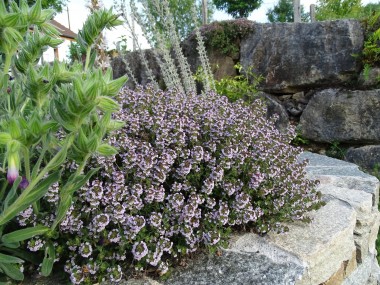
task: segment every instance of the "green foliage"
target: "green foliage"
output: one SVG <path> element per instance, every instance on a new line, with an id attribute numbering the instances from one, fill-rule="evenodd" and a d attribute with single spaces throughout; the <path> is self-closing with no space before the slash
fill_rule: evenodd
<path id="1" fill-rule="evenodd" d="M 238 100 L 243 100 L 249 103 L 252 103 L 258 97 L 254 95 L 257 93 L 257 87 L 263 79 L 263 77 L 254 73 L 252 67 L 245 71 L 243 69 L 239 62 L 233 67 L 238 71 L 238 75 L 234 77 L 223 78 L 219 81 L 215 80 L 215 90 L 217 94 L 225 96 L 229 99 L 230 102 L 234 102 Z"/>
<path id="2" fill-rule="evenodd" d="M 343 160 L 345 156 L 347 149 L 347 148 L 343 146 L 338 142 L 332 142 L 330 146 L 326 151 L 326 155 L 330 157 L 331 157 Z"/>
<path id="3" fill-rule="evenodd" d="M 279 0 L 277 4 L 272 8 L 268 10 L 266 14 L 268 18 L 269 22 L 293 22 L 294 20 L 293 5 L 293 1 L 291 0 Z M 301 4 L 301 18 L 303 22 L 308 22 L 310 17 L 309 13 L 305 13 L 303 4 L 302 6 Z"/>
<path id="4" fill-rule="evenodd" d="M 206 46 L 210 46 L 226 55 L 233 56 L 239 52 L 240 44 L 241 39 L 245 37 L 248 33 L 252 31 L 252 26 L 250 22 L 243 19 L 238 20 L 214 22 L 209 25 L 203 29 L 203 32 L 205 39 Z"/>
<path id="5" fill-rule="evenodd" d="M 365 66 L 378 66 L 380 63 L 380 11 L 376 11 L 373 15 L 369 17 L 367 21 L 366 36 L 361 56 L 362 61 Z"/>
<path id="6" fill-rule="evenodd" d="M 349 18 L 360 18 L 362 10 L 361 0 L 318 0 L 316 8 L 316 19 L 321 21 L 324 20 L 331 20 Z"/>
<path id="7" fill-rule="evenodd" d="M 90 157 L 94 155 L 111 155 L 115 153 L 114 148 L 101 142 L 105 135 L 117 122 L 111 120 L 111 113 L 118 109 L 118 105 L 111 97 L 115 96 L 126 81 L 125 77 L 113 81 L 110 69 L 104 74 L 92 66 L 88 57 L 85 71 L 80 63 L 69 67 L 64 63 L 56 61 L 51 65 L 37 65 L 42 53 L 48 47 L 59 46 L 58 31 L 48 23 L 55 11 L 41 9 L 41 0 L 39 0 L 30 8 L 25 0 L 20 0 L 20 4 L 11 1 L 8 8 L 0 1 L 0 52 L 3 56 L 0 66 L 0 157 L 3 162 L 1 169 L 0 211 L 0 272 L 15 280 L 22 280 L 24 277 L 19 265 L 26 260 L 32 260 L 27 254 L 17 248 L 32 237 L 45 235 L 47 242 L 41 270 L 43 275 L 47 275 L 51 272 L 55 257 L 55 250 L 51 240 L 55 236 L 55 229 L 67 212 L 74 192 L 86 183 L 97 169 L 92 169 L 85 173 L 83 171 Z M 28 208 L 33 209 L 34 215 L 42 215 L 40 200 L 54 183 L 61 183 L 60 201 L 54 221 L 51 228 L 38 224 L 32 227 L 20 229 L 15 226 L 13 219 Z M 110 10 L 103 10 L 90 16 L 84 27 L 85 34 L 80 33 L 80 44 L 90 49 L 101 31 L 105 28 L 110 28 L 120 23 Z M 61 180 L 62 171 L 66 163 L 74 163 L 78 166 L 73 173 Z"/>
<path id="8" fill-rule="evenodd" d="M 296 135 L 293 139 L 291 143 L 292 145 L 297 146 L 302 146 L 310 144 L 310 141 L 302 136 L 302 135 L 299 129 L 296 129 Z"/>
<path id="9" fill-rule="evenodd" d="M 248 1 L 244 0 L 213 0 L 213 2 L 217 9 L 223 10 L 234 17 L 235 18 L 247 18 L 252 11 L 259 8 L 262 3 L 262 0 L 252 0 Z"/>
<path id="10" fill-rule="evenodd" d="M 62 12 L 62 10 L 67 4 L 68 0 L 42 0 L 41 3 L 42 8 L 45 9 L 53 9 L 58 12 Z M 36 3 L 36 0 L 27 0 L 27 5 L 30 6 L 31 6 Z M 8 6 L 11 2 L 11 0 L 5 0 L 6 5 Z M 13 2 L 16 2 L 18 6 L 19 5 L 20 5 L 21 0 L 17 0 Z"/>
<path id="11" fill-rule="evenodd" d="M 202 22 L 202 0 L 167 0 L 170 12 L 173 16 L 174 25 L 181 40 L 184 40 L 194 29 L 198 23 L 193 21 L 192 12 L 193 5 L 195 4 L 198 22 Z M 146 14 L 144 10 L 141 11 L 140 15 L 148 36 L 150 41 L 157 42 L 158 40 L 155 36 L 155 29 L 164 34 L 167 29 L 167 19 L 161 15 L 162 9 L 156 7 L 155 0 L 138 0 L 136 1 L 145 4 L 146 3 L 148 9 L 152 15 L 152 19 Z M 212 5 L 208 3 L 208 22 L 211 21 L 214 10 Z M 125 4 L 126 0 L 119 0 L 117 6 L 121 9 Z M 152 20 L 153 19 L 155 24 L 152 26 Z"/>
<path id="12" fill-rule="evenodd" d="M 69 46 L 68 57 L 71 63 L 74 63 L 75 61 L 82 62 L 84 56 L 85 57 L 86 55 L 86 49 L 82 48 L 81 47 L 78 43 L 74 42 L 71 42 Z"/>

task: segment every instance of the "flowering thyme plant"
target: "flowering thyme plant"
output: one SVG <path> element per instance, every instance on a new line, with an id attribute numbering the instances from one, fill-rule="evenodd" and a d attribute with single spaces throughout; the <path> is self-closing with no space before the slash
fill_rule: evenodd
<path id="1" fill-rule="evenodd" d="M 69 210 L 59 228 L 62 241 L 59 246 L 60 257 L 74 284 L 92 284 L 106 278 L 113 282 L 121 281 L 123 274 L 132 274 L 130 270 L 156 269 L 159 274 L 164 274 L 175 257 L 187 254 L 205 246 L 212 249 L 225 245 L 231 227 L 249 228 L 258 233 L 265 233 L 271 230 L 284 231 L 283 221 L 308 220 L 306 212 L 321 205 L 315 183 L 305 178 L 304 163 L 297 162 L 297 157 L 301 150 L 288 145 L 295 133 L 291 129 L 287 136 L 276 130 L 273 122 L 265 119 L 266 110 L 262 102 L 257 100 L 254 105 L 249 107 L 241 101 L 230 103 L 225 97 L 210 93 L 205 96 L 190 94 L 186 95 L 175 91 L 161 92 L 149 87 L 134 91 L 123 89 L 118 98 L 123 109 L 115 115 L 115 119 L 125 121 L 125 126 L 108 137 L 108 143 L 119 149 L 119 154 L 112 157 L 94 159 L 91 165 L 101 167 L 97 175 L 77 192 Z M 57 202 L 60 185 L 54 184 L 43 199 L 53 212 L 58 206 Z M 32 224 L 38 222 L 52 224 L 48 219 L 41 220 L 28 210 L 17 217 L 20 223 Z"/>
<path id="2" fill-rule="evenodd" d="M 58 37 L 59 33 L 49 22 L 55 11 L 41 9 L 41 0 L 37 0 L 33 7 L 28 7 L 26 0 L 20 0 L 18 5 L 12 0 L 7 7 L 4 1 L 0 1 L 0 153 L 1 160 L 0 184 L 0 272 L 16 280 L 24 279 L 20 264 L 25 260 L 36 260 L 32 256 L 18 249 L 21 243 L 36 236 L 44 236 L 44 242 L 33 239 L 29 240 L 28 244 L 32 250 L 44 249 L 41 271 L 44 276 L 51 272 L 55 257 L 55 251 L 53 239 L 57 237 L 56 227 L 66 215 L 71 203 L 73 193 L 87 182 L 97 169 L 89 169 L 84 173 L 85 167 L 92 155 L 114 155 L 117 150 L 102 141 L 108 131 L 123 125 L 111 119 L 111 113 L 119 109 L 119 105 L 111 97 L 116 95 L 126 80 L 125 76 L 117 80 L 112 80 L 111 71 L 105 73 L 92 67 L 90 55 L 87 59 L 84 70 L 81 64 L 75 64 L 71 67 L 57 61 L 52 64 L 38 64 L 43 51 L 48 47 L 56 47 L 62 42 Z M 100 32 L 105 28 L 111 28 L 121 23 L 111 10 L 99 10 L 89 17 L 80 36 L 80 43 L 90 50 Z M 40 200 L 59 180 L 60 190 L 56 199 L 57 206 L 48 226 L 42 222 L 30 224 L 26 223 L 18 225 L 29 227 L 21 229 L 15 225 L 13 218 L 25 212 L 37 217 L 44 216 L 44 205 Z M 76 170 L 60 181 L 63 169 L 62 165 L 69 160 L 76 163 Z"/>

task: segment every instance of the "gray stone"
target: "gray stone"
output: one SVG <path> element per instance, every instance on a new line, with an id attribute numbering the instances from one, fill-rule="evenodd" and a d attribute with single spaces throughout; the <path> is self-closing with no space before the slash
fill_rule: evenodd
<path id="1" fill-rule="evenodd" d="M 339 21 L 327 21 L 311 23 L 270 23 L 264 24 L 252 23 L 253 31 L 241 41 L 240 60 L 245 69 L 253 65 L 256 74 L 262 74 L 265 78 L 260 85 L 263 91 L 270 93 L 295 93 L 313 87 L 323 87 L 348 84 L 357 77 L 361 64 L 351 55 L 360 53 L 363 46 L 363 29 L 359 21 L 351 20 L 341 20 Z"/>
<path id="2" fill-rule="evenodd" d="M 343 281 L 342 285 L 377 285 L 377 281 L 375 275 L 378 274 L 378 266 L 376 258 L 376 256 L 367 256 L 367 257 L 363 262 L 363 263 L 359 265 L 355 271 L 351 274 Z M 375 278 L 370 278 L 373 276 Z M 376 283 L 373 282 L 375 281 Z"/>
<path id="3" fill-rule="evenodd" d="M 380 145 L 369 145 L 365 146 L 356 148 L 353 147 L 348 149 L 345 156 L 345 160 L 356 164 L 368 170 L 372 170 L 376 167 L 380 167 Z"/>
<path id="4" fill-rule="evenodd" d="M 310 101 L 303 113 L 300 120 L 300 127 L 302 136 L 308 139 L 319 142 L 341 142 L 354 144 L 357 143 L 376 143 L 380 142 L 380 114 L 379 110 L 380 104 L 380 90 L 357 91 L 353 91 L 333 89 L 327 89 L 316 93 Z"/>
<path id="5" fill-rule="evenodd" d="M 126 70 L 125 62 L 127 62 L 132 73 L 135 78 L 140 85 L 146 85 L 151 82 L 146 71 L 147 70 L 142 62 L 141 57 L 141 53 L 143 54 L 152 72 L 154 78 L 159 84 L 163 89 L 165 86 L 162 77 L 160 68 L 151 49 L 145 49 L 147 50 L 128 52 L 124 57 L 117 57 L 112 60 L 111 65 L 113 72 L 113 77 L 118 78 L 124 75 L 131 76 Z M 126 84 L 126 86 L 132 89 L 136 87 L 135 84 L 130 77 Z"/>
<path id="6" fill-rule="evenodd" d="M 372 195 L 372 205 L 376 208 L 379 201 L 379 180 L 375 177 L 360 171 L 357 165 L 340 160 L 321 155 L 308 152 L 305 152 L 300 155 L 299 159 L 300 161 L 308 159 L 309 163 L 306 169 L 308 178 L 318 180 L 324 185 L 336 186 L 338 187 L 352 189 L 359 189 Z"/>
<path id="7" fill-rule="evenodd" d="M 175 270 L 170 278 L 164 284 L 177 285 L 189 284 L 200 285 L 223 285 L 227 284 L 242 285 L 248 284 L 263 285 L 287 285 L 294 284 L 296 280 L 302 273 L 302 267 L 295 263 L 289 262 L 275 263 L 264 255 L 254 252 L 248 252 L 224 251 L 221 256 L 202 256 L 189 263 L 188 267 Z"/>
<path id="8" fill-rule="evenodd" d="M 261 98 L 263 98 L 266 104 L 267 108 L 267 118 L 270 118 L 277 114 L 278 118 L 278 119 L 275 123 L 276 128 L 282 132 L 286 132 L 288 127 L 289 127 L 289 117 L 285 109 L 285 108 L 281 103 L 276 97 L 269 94 L 263 92 L 259 92 L 258 95 Z"/>

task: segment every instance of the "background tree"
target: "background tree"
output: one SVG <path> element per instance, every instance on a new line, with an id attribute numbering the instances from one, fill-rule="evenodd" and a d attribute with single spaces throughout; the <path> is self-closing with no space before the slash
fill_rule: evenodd
<path id="1" fill-rule="evenodd" d="M 318 0 L 316 7 L 316 20 L 330 20 L 346 18 L 359 18 L 362 14 L 363 8 L 360 0 Z"/>
<path id="2" fill-rule="evenodd" d="M 294 20 L 293 5 L 293 1 L 291 0 L 279 0 L 279 1 L 273 8 L 269 9 L 268 9 L 266 14 L 270 22 L 293 22 Z M 301 5 L 301 18 L 303 22 L 307 22 L 311 19 L 309 13 L 305 13 L 304 7 L 305 6 Z"/>
<path id="3" fill-rule="evenodd" d="M 50 8 L 55 10 L 59 13 L 63 11 L 62 10 L 67 4 L 69 0 L 42 0 L 41 3 L 43 9 L 48 9 Z M 32 6 L 36 1 L 37 0 L 27 0 L 29 6 Z M 9 4 L 11 0 L 5 0 L 5 4 Z M 19 0 L 14 1 L 18 4 L 19 4 Z"/>
<path id="4" fill-rule="evenodd" d="M 181 40 L 185 39 L 194 29 L 197 23 L 194 23 L 192 16 L 192 8 L 195 2 L 197 14 L 197 19 L 198 17 L 200 23 L 202 23 L 202 0 L 167 0 L 171 14 L 172 14 L 176 30 Z M 158 12 L 157 12 L 152 0 L 148 0 L 149 9 L 151 12 L 155 20 L 155 28 L 160 31 L 164 31 L 165 20 L 160 17 Z M 211 21 L 214 9 L 211 1 L 207 1 L 207 15 L 208 19 L 207 22 Z M 148 32 L 150 32 L 151 23 L 144 14 L 141 14 L 141 18 L 146 23 L 144 25 Z M 118 2 L 125 4 L 130 1 L 122 0 Z M 116 8 L 121 7 L 120 3 Z"/>
<path id="5" fill-rule="evenodd" d="M 235 18 L 247 18 L 252 11 L 259 8 L 262 3 L 262 0 L 213 0 L 213 2 L 217 9 L 222 10 L 223 10 L 234 17 Z"/>

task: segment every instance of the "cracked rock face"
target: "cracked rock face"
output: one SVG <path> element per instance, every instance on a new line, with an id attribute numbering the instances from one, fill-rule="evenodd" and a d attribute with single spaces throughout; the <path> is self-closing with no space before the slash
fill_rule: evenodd
<path id="1" fill-rule="evenodd" d="M 331 142 L 336 141 L 344 143 L 373 143 L 375 144 L 380 142 L 380 114 L 379 110 L 380 104 L 380 89 L 363 91 L 359 90 L 352 91 L 348 90 L 330 89 L 326 89 L 316 93 L 311 99 L 300 119 L 301 132 L 304 137 L 311 140 L 319 142 Z"/>
<path id="2" fill-rule="evenodd" d="M 363 46 L 363 30 L 360 23 L 354 20 L 343 20 L 341 21 L 327 21 L 312 23 L 273 23 L 263 24 L 253 23 L 253 31 L 241 42 L 240 61 L 245 69 L 252 66 L 257 74 L 262 74 L 265 79 L 260 86 L 263 91 L 270 93 L 294 93 L 311 88 L 341 85 L 355 78 L 361 66 L 352 55 L 360 52 Z"/>

